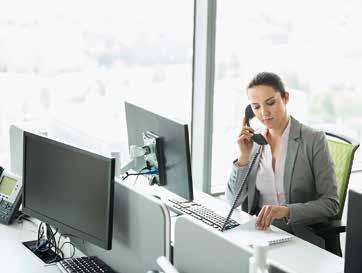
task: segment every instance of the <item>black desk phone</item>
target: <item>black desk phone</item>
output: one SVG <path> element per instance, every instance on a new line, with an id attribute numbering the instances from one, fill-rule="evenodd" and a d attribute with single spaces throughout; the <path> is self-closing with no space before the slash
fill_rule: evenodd
<path id="1" fill-rule="evenodd" d="M 22 195 L 22 179 L 18 176 L 8 173 L 2 168 L 0 166 L 0 223 L 9 224 L 13 221 L 21 203 Z"/>

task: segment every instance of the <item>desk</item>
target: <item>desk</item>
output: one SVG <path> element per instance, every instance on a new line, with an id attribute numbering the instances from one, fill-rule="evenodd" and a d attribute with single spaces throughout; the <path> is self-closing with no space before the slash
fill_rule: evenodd
<path id="1" fill-rule="evenodd" d="M 292 272 L 301 273 L 311 272 L 316 273 L 320 273 L 324 272 L 329 273 L 338 273 L 343 272 L 344 266 L 344 259 L 322 249 L 306 241 L 294 236 L 294 238 L 290 241 L 283 243 L 272 245 L 268 248 L 268 259 L 272 260 L 275 264 L 286 268 Z M 203 193 L 197 192 L 199 193 L 195 193 L 195 200 L 200 203 L 213 210 L 221 215 L 226 215 L 230 208 L 227 203 Z M 243 236 L 242 231 L 237 229 L 237 228 L 220 233 L 224 239 L 241 246 L 251 252 L 252 252 L 252 248 L 243 244 Z M 249 221 L 252 216 L 242 211 L 235 211 L 232 218 L 241 223 Z M 215 261 L 217 264 L 217 257 L 215 257 Z M 175 257 L 176 263 L 177 265 L 177 257 Z M 227 265 L 225 265 L 225 270 L 227 270 Z M 210 251 L 218 251 L 216 249 Z"/>
<path id="2" fill-rule="evenodd" d="M 91 256 L 97 256 L 117 272 L 125 272 L 132 273 L 145 272 L 153 268 L 157 268 L 156 259 L 160 256 L 170 257 L 170 222 L 168 210 L 160 200 L 141 193 L 116 182 L 114 188 L 114 198 L 112 250 L 106 250 L 85 241 L 79 238 L 72 238 L 72 242 L 76 244 L 80 248 L 83 253 L 77 250 L 75 257 L 83 256 L 86 253 Z M 25 221 L 21 224 L 15 223 L 9 226 L 0 224 L 0 241 L 1 247 L 0 252 L 1 272 L 29 273 L 57 272 L 61 271 L 54 265 L 47 266 L 24 246 L 22 245 L 22 241 L 36 240 L 39 222 L 35 219 L 30 219 L 34 222 Z M 63 250 L 65 257 L 70 257 L 72 248 L 67 244 Z"/>
<path id="3" fill-rule="evenodd" d="M 21 242 L 26 241 L 37 239 L 37 228 L 36 224 L 25 220 L 23 223 L 15 223 L 9 226 L 0 224 L 0 256 L 1 272 L 22 273 L 50 273 L 54 272 L 59 273 L 60 271 L 56 265 L 45 266 L 43 262 L 26 248 Z"/>
<path id="4" fill-rule="evenodd" d="M 268 250 L 268 258 L 272 259 L 276 263 L 274 264 L 284 265 L 293 272 L 302 273 L 310 272 L 313 273 L 341 273 L 344 269 L 344 259 L 314 245 L 295 236 L 291 241 L 270 246 Z M 194 197 L 195 201 L 213 210 L 217 213 L 226 217 L 230 207 L 227 202 L 220 200 L 202 192 L 194 191 Z M 168 197 L 173 195 L 166 191 L 161 187 L 151 187 L 145 186 L 146 184 L 140 176 L 139 183 L 134 187 L 141 191 L 145 191 L 159 196 L 166 202 Z M 231 217 L 240 223 L 244 223 L 250 220 L 252 216 L 240 210 L 235 210 Z M 233 231 L 225 231 L 223 236 L 225 239 L 230 241 L 235 242 L 235 234 L 230 235 Z M 171 242 L 174 242 L 174 225 L 176 218 L 172 216 L 171 223 Z M 242 245 L 242 233 L 241 235 L 238 244 Z M 253 250 L 249 247 L 247 247 L 251 251 Z"/>
<path id="5" fill-rule="evenodd" d="M 33 223 L 25 221 L 21 224 L 14 224 L 10 226 L 0 225 L 0 240 L 1 246 L 0 250 L 1 272 L 25 273 L 60 272 L 56 266 L 45 266 L 40 260 L 21 244 L 21 242 L 35 239 L 37 235 L 37 226 Z M 309 243 L 296 237 L 292 241 L 271 246 L 268 252 L 268 257 L 277 263 L 285 266 L 298 273 L 320 272 L 337 273 L 343 272 L 344 263 L 344 259 L 334 255 Z M 229 209 L 229 205 L 225 202 L 200 192 L 195 192 L 195 200 L 222 215 L 226 215 Z M 242 223 L 249 220 L 250 216 L 246 213 L 237 211 L 233 215 L 234 219 Z M 231 239 L 227 232 L 223 235 L 226 241 Z"/>

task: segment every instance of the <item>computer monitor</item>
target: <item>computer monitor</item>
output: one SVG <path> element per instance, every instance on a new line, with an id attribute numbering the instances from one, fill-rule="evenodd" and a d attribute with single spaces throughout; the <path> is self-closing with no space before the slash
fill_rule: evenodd
<path id="1" fill-rule="evenodd" d="M 114 159 L 103 156 L 41 136 L 24 131 L 23 182 L 24 189 L 23 204 L 23 213 L 36 218 L 58 229 L 63 233 L 75 236 L 106 249 L 111 249 L 112 235 L 114 178 Z"/>
<path id="2" fill-rule="evenodd" d="M 161 160 L 158 167 L 160 184 L 173 193 L 187 200 L 193 200 L 193 191 L 191 170 L 189 138 L 188 125 L 159 115 L 127 102 L 125 102 L 125 107 L 129 146 L 134 145 L 140 147 L 145 146 L 145 138 L 149 139 L 149 136 L 156 136 L 158 143 L 161 149 L 156 152 L 157 158 Z M 139 171 L 146 166 L 141 164 L 135 167 L 135 171 Z"/>
<path id="3" fill-rule="evenodd" d="M 346 234 L 345 262 L 344 271 L 346 273 L 358 273 L 362 272 L 362 263 L 361 259 L 362 243 L 362 221 L 360 216 L 360 212 L 362 207 L 362 193 L 353 190 L 349 190 L 348 207 Z"/>
<path id="4" fill-rule="evenodd" d="M 142 191 L 134 187 L 116 179 L 114 189 L 114 214 L 113 227 L 112 250 L 108 251 L 100 248 L 90 243 L 75 238 L 71 238 L 81 252 L 88 256 L 96 256 L 117 272 L 147 272 L 147 270 L 157 268 L 156 260 L 160 255 L 165 256 L 170 259 L 171 255 L 171 219 L 167 206 L 159 199 L 154 197 L 145 191 Z"/>

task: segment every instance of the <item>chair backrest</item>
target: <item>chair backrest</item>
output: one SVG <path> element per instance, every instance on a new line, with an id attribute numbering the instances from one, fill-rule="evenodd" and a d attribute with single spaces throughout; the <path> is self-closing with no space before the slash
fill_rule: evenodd
<path id="1" fill-rule="evenodd" d="M 335 170 L 338 189 L 338 196 L 340 205 L 338 214 L 334 218 L 340 220 L 342 216 L 346 195 L 353 162 L 355 152 L 360 144 L 359 142 L 350 138 L 336 133 L 326 132 L 328 143 L 329 149 L 333 160 L 335 164 Z"/>

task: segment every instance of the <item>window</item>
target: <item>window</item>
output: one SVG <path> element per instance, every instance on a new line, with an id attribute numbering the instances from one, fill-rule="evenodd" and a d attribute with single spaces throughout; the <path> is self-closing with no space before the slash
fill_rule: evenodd
<path id="1" fill-rule="evenodd" d="M 362 84 L 360 78 L 360 73 L 362 62 L 362 40 L 357 38 L 362 20 L 359 13 L 362 4 L 358 1 L 335 1 L 301 1 L 297 2 L 273 1 L 218 1 L 216 43 L 214 116 L 212 178 L 212 192 L 223 191 L 227 182 L 232 160 L 236 158 L 238 152 L 236 137 L 241 125 L 244 108 L 248 102 L 245 92 L 247 84 L 256 73 L 263 71 L 271 71 L 280 75 L 290 93 L 289 113 L 302 122 L 312 126 L 327 130 L 335 130 L 346 135 L 362 141 L 362 115 L 360 109 L 362 102 Z M 362 167 L 362 153 L 360 148 L 356 154 L 354 169 Z"/>
<path id="2" fill-rule="evenodd" d="M 112 0 L 106 1 L 73 1 L 67 0 L 57 1 L 37 0 L 29 2 L 22 1 L 20 9 L 18 3 L 10 1 L 0 9 L 0 81 L 2 100 L 0 111 L 0 164 L 5 166 L 9 165 L 9 125 L 13 123 L 64 138 L 75 139 L 86 144 L 92 139 L 97 143 L 107 143 L 127 151 L 126 144 L 127 139 L 125 121 L 123 115 L 123 101 L 127 100 L 168 116 L 177 118 L 189 123 L 191 119 L 191 111 L 194 1 L 167 1 L 163 0 L 143 1 Z"/>

